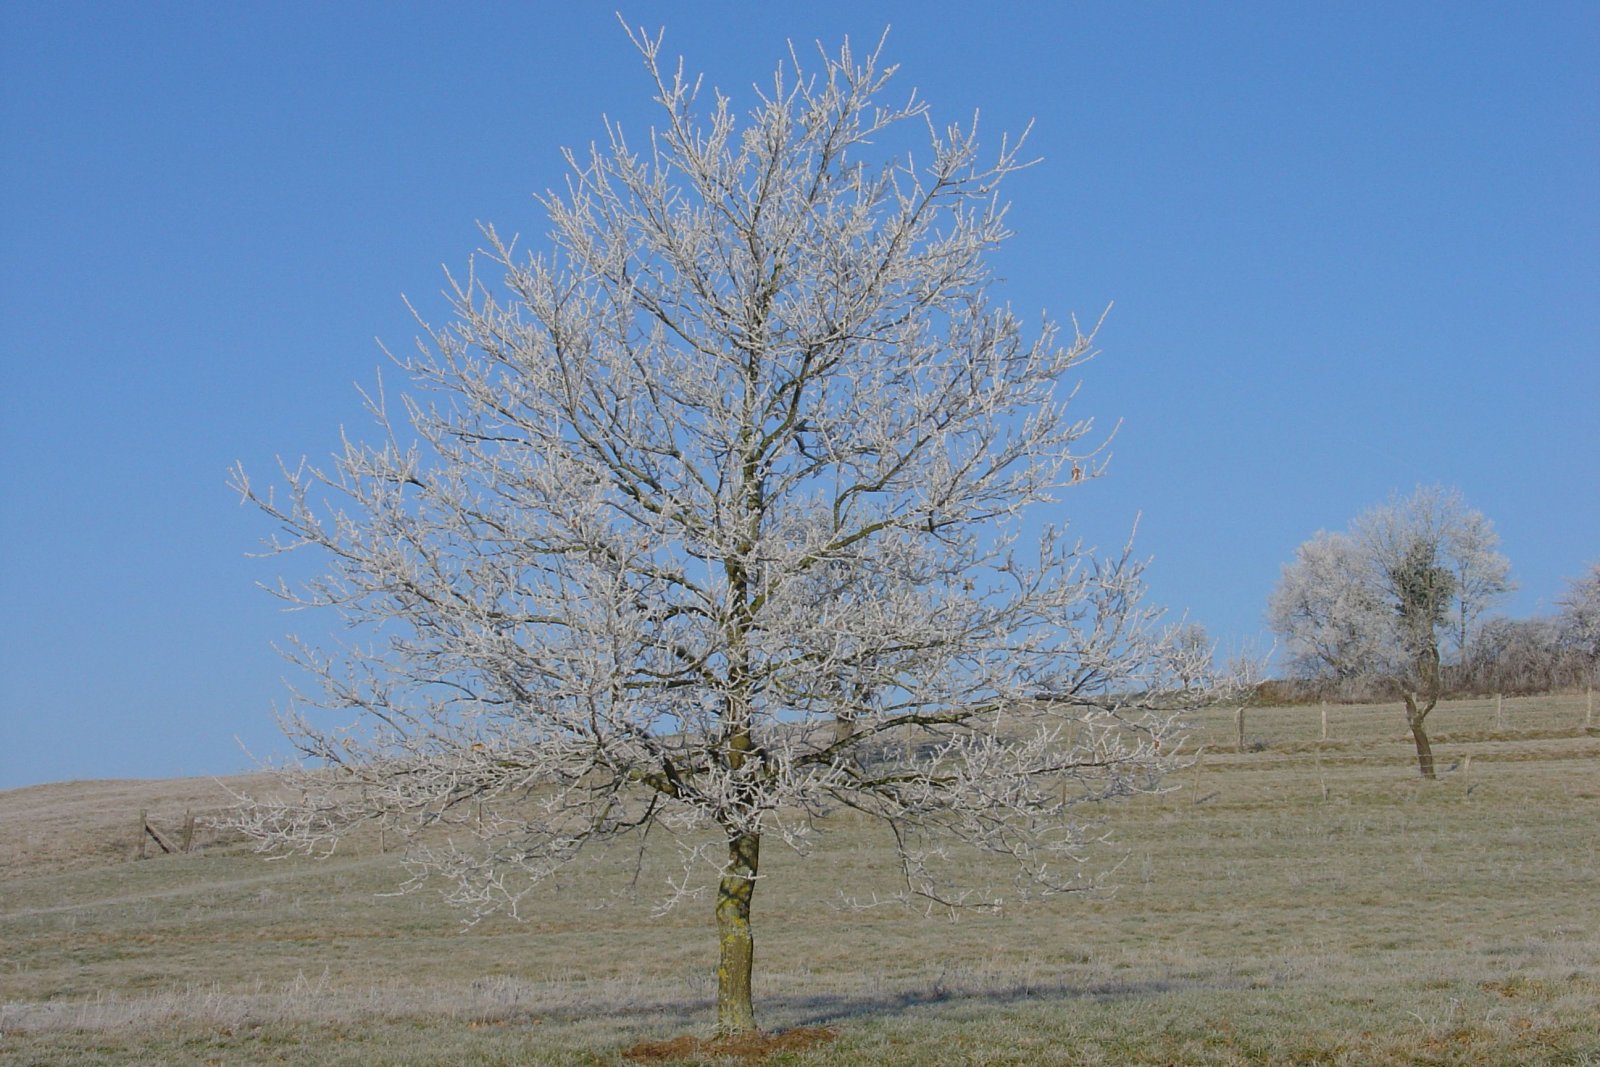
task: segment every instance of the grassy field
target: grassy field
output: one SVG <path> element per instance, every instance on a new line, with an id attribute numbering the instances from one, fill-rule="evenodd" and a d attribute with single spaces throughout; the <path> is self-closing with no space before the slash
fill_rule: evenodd
<path id="1" fill-rule="evenodd" d="M 1231 712 L 1202 722 L 1191 744 L 1206 747 L 1172 793 L 1120 807 L 1112 819 L 1126 855 L 1113 896 L 1073 898 L 953 923 L 899 910 L 839 910 L 836 891 L 891 887 L 889 853 L 867 828 L 846 823 L 805 863 L 773 846 L 756 899 L 758 1016 L 771 1031 L 830 1030 L 771 1048 L 767 1064 L 1600 1064 L 1600 737 L 1585 730 L 1583 696 L 1444 704 L 1431 717 L 1441 780 L 1420 780 L 1398 706 L 1329 707 L 1327 741 L 1318 707 L 1249 710 L 1241 753 Z M 709 1028 L 715 948 L 709 900 L 651 918 L 652 896 L 620 893 L 620 856 L 572 872 L 522 923 L 495 919 L 468 930 L 430 895 L 381 896 L 401 879 L 397 858 L 370 843 L 326 861 L 266 860 L 202 832 L 195 853 L 130 861 L 139 810 L 165 831 L 224 797 L 216 782 L 77 782 L 0 793 L 0 1064 L 368 1065 L 625 1064 L 628 1048 Z M 655 1062 L 737 1062 L 709 1050 L 660 1045 Z"/>

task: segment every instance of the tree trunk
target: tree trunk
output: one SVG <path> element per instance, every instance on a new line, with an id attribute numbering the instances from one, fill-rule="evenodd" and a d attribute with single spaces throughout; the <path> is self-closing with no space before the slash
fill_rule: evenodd
<path id="1" fill-rule="evenodd" d="M 1423 644 L 1417 656 L 1417 673 L 1422 685 L 1418 692 L 1402 691 L 1408 723 L 1413 736 L 1417 752 L 1420 774 L 1427 779 L 1436 779 L 1433 754 L 1423 727 L 1424 719 L 1438 703 L 1442 690 L 1441 663 L 1436 641 L 1432 640 L 1432 631 L 1428 631 L 1430 640 Z"/>
<path id="2" fill-rule="evenodd" d="M 1408 725 L 1414 738 L 1420 772 L 1422 776 L 1428 779 L 1436 779 L 1434 760 L 1429 741 L 1424 730 L 1424 718 L 1433 706 L 1431 702 L 1420 709 L 1416 699 L 1408 692 L 1404 697 Z"/>
<path id="3" fill-rule="evenodd" d="M 1436 779 L 1432 750 L 1420 719 L 1411 722 L 1411 728 L 1416 748 L 1420 772 L 1424 778 Z"/>
<path id="4" fill-rule="evenodd" d="M 746 833 L 730 838 L 728 864 L 720 881 L 716 911 L 720 948 L 718 974 L 717 1031 L 720 1036 L 756 1030 L 752 999 L 753 938 L 750 921 L 751 902 L 759 864 L 760 834 Z"/>

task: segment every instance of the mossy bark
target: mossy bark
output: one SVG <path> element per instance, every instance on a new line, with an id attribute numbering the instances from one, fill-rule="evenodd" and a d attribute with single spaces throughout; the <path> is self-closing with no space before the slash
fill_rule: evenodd
<path id="1" fill-rule="evenodd" d="M 753 938 L 750 920 L 752 898 L 759 866 L 759 834 L 749 833 L 730 837 L 728 864 L 720 880 L 716 910 L 720 946 L 718 972 L 717 1031 L 720 1036 L 756 1030 L 752 998 Z"/>

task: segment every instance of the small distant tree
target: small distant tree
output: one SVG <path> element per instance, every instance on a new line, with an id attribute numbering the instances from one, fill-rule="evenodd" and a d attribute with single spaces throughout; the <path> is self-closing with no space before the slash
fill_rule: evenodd
<path id="1" fill-rule="evenodd" d="M 1600 563 L 1592 564 L 1586 574 L 1570 580 L 1568 589 L 1558 599 L 1559 612 L 1556 623 L 1562 644 L 1577 656 L 1583 667 L 1591 686 L 1600 674 Z"/>
<path id="2" fill-rule="evenodd" d="M 1086 422 L 1068 415 L 1069 374 L 1090 355 L 1091 337 L 1044 322 L 1032 333 L 992 295 L 987 255 L 1009 235 L 996 187 L 1025 163 L 1011 142 L 985 163 L 971 128 L 933 128 L 919 100 L 882 101 L 893 68 L 844 48 L 806 72 L 794 58 L 742 118 L 721 94 L 704 109 L 694 80 L 659 64 L 660 38 L 635 37 L 661 107 L 659 126 L 636 145 L 617 127 L 572 166 L 566 194 L 544 196 L 552 248 L 528 258 L 489 228 L 488 249 L 452 287 L 453 318 L 401 362 L 415 390 L 395 409 L 374 393 L 375 443 L 348 441 L 329 467 L 287 466 L 276 496 L 237 473 L 238 488 L 286 531 L 275 547 L 321 551 L 327 576 L 280 592 L 293 603 L 338 608 L 372 641 L 335 654 L 297 645 L 294 656 L 321 684 L 285 720 L 308 764 L 289 770 L 292 799 L 247 801 L 236 819 L 265 846 L 325 852 L 355 830 L 377 824 L 409 835 L 412 887 L 433 879 L 475 918 L 517 905 L 592 843 L 628 835 L 675 841 L 684 863 L 666 901 L 715 885 L 719 1031 L 752 1029 L 752 903 L 772 840 L 807 855 L 828 814 L 845 808 L 879 820 L 900 860 L 905 896 L 952 907 L 994 905 L 1004 892 L 957 880 L 944 860 L 959 845 L 1009 859 L 1021 894 L 1070 892 L 1096 885 L 1101 802 L 1161 788 L 1183 712 L 1218 687 L 1142 599 L 1141 564 L 1126 552 L 1099 560 L 1049 525 L 1021 526 L 1071 485 L 1099 473 Z M 910 130 L 926 136 L 924 162 L 875 153 Z"/>
<path id="3" fill-rule="evenodd" d="M 1216 647 L 1202 623 L 1183 622 L 1175 625 L 1164 637 L 1164 641 L 1172 650 L 1175 673 L 1173 680 L 1179 690 L 1197 690 L 1213 684 L 1215 676 L 1213 665 Z"/>
<path id="4" fill-rule="evenodd" d="M 1495 618 L 1489 620 L 1476 631 L 1464 680 L 1474 691 L 1512 694 L 1544 692 L 1578 681 L 1582 671 L 1574 671 L 1578 658 L 1563 645 L 1557 621 L 1547 618 L 1516 619 Z"/>
<path id="5" fill-rule="evenodd" d="M 1298 550 L 1295 562 L 1288 564 L 1269 602 L 1268 618 L 1301 673 L 1377 679 L 1401 697 L 1423 777 L 1434 778 L 1434 762 L 1424 723 L 1444 688 L 1440 647 L 1450 625 L 1467 626 L 1510 589 L 1508 562 L 1494 548 L 1497 542 L 1487 518 L 1467 508 L 1458 493 L 1431 486 L 1364 513 L 1353 522 L 1349 534 L 1320 534 Z"/>

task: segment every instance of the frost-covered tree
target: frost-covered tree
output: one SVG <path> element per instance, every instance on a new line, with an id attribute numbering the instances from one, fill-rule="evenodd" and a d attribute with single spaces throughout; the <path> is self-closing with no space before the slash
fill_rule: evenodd
<path id="1" fill-rule="evenodd" d="M 1488 520 L 1465 505 L 1458 491 L 1423 486 L 1407 497 L 1369 510 L 1353 521 L 1349 534 L 1320 534 L 1299 548 L 1295 562 L 1287 565 L 1269 602 L 1268 620 L 1301 673 L 1382 680 L 1402 697 L 1422 776 L 1434 778 L 1434 762 L 1424 723 L 1442 693 L 1441 643 L 1453 627 L 1470 627 L 1494 601 L 1510 590 L 1508 561 L 1495 550 L 1498 541 Z"/>
<path id="2" fill-rule="evenodd" d="M 1509 579 L 1509 562 L 1499 551 L 1500 540 L 1490 521 L 1479 512 L 1466 508 L 1457 493 L 1450 493 L 1439 505 L 1447 511 L 1445 556 L 1449 561 L 1455 592 L 1449 637 L 1458 665 L 1469 668 L 1470 650 L 1485 612 L 1515 586 Z"/>
<path id="3" fill-rule="evenodd" d="M 1592 564 L 1586 574 L 1570 580 L 1568 589 L 1558 598 L 1559 612 L 1557 623 L 1562 643 L 1578 654 L 1591 681 L 1600 671 L 1600 563 Z"/>
<path id="4" fill-rule="evenodd" d="M 893 68 L 844 48 L 807 69 L 792 55 L 747 114 L 660 61 L 660 37 L 635 36 L 660 106 L 658 127 L 636 142 L 610 124 L 603 143 L 570 160 L 567 190 L 543 196 L 551 244 L 530 256 L 486 228 L 487 249 L 451 287 L 452 315 L 402 361 L 412 392 L 396 406 L 372 393 L 372 443 L 348 439 L 329 466 L 289 465 L 276 495 L 237 474 L 238 488 L 283 528 L 277 548 L 320 551 L 327 575 L 280 592 L 294 604 L 336 607 L 370 640 L 337 653 L 297 644 L 294 654 L 319 683 L 285 722 L 304 757 L 285 800 L 247 802 L 237 820 L 266 846 L 325 852 L 351 831 L 379 824 L 408 834 L 413 885 L 433 880 L 474 917 L 509 910 L 588 845 L 626 835 L 675 842 L 685 869 L 664 891 L 668 902 L 713 884 L 719 937 L 718 1029 L 753 1028 L 751 907 L 767 842 L 804 854 L 840 808 L 878 819 L 900 860 L 905 895 L 955 907 L 995 904 L 1003 891 L 955 881 L 960 846 L 1006 859 L 1021 893 L 1055 894 L 1096 884 L 1099 802 L 1160 788 L 1182 709 L 1212 687 L 1191 646 L 1177 647 L 1142 600 L 1141 565 L 1127 554 L 1096 559 L 1049 524 L 1058 492 L 1101 472 L 1087 422 L 1069 413 L 1070 375 L 1090 354 L 1091 337 L 1044 322 L 1031 330 L 993 296 L 988 256 L 1009 235 L 996 187 L 1025 163 L 1013 141 L 985 160 L 971 127 L 934 128 L 920 100 L 883 96 Z M 921 138 L 921 160 L 883 151 Z"/>
<path id="5" fill-rule="evenodd" d="M 1582 671 L 1572 650 L 1563 646 L 1557 621 L 1549 618 L 1512 619 L 1492 618 L 1476 631 L 1469 661 L 1470 667 L 1463 680 L 1477 691 L 1512 694 L 1548 692 L 1555 687 L 1581 680 Z"/>
<path id="6" fill-rule="evenodd" d="M 1216 651 L 1216 645 L 1203 625 L 1195 622 L 1182 621 L 1174 624 L 1162 641 L 1170 648 L 1178 673 L 1172 679 L 1179 690 L 1206 686 L 1212 683 L 1214 676 L 1212 666 Z"/>
<path id="7" fill-rule="evenodd" d="M 1268 603 L 1268 623 L 1281 639 L 1292 670 L 1302 677 L 1332 677 L 1345 682 L 1367 676 L 1380 655 L 1380 646 L 1389 630 L 1387 608 L 1363 576 L 1368 566 L 1359 545 L 1346 534 L 1321 531 L 1297 548 L 1295 562 L 1286 565 Z"/>

